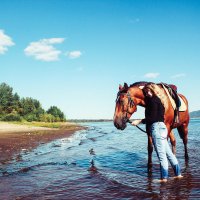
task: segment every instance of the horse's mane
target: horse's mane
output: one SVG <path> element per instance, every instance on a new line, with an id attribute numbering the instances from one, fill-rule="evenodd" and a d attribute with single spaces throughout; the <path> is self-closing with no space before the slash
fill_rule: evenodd
<path id="1" fill-rule="evenodd" d="M 133 86 L 139 87 L 140 86 L 144 86 L 149 83 L 151 82 L 141 81 L 140 82 L 136 82 L 130 85 L 130 87 L 135 87 Z"/>
<path id="2" fill-rule="evenodd" d="M 140 82 L 136 82 L 130 85 L 129 87 L 133 87 L 146 86 L 148 84 L 156 84 L 152 82 L 142 81 L 138 81 Z"/>

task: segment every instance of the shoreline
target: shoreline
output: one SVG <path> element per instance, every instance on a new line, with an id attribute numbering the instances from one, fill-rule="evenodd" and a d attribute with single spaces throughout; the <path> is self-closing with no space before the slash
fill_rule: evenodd
<path id="1" fill-rule="evenodd" d="M 23 151 L 29 151 L 37 147 L 41 144 L 47 143 L 57 139 L 60 139 L 69 137 L 79 130 L 83 130 L 88 128 L 75 123 L 62 123 L 62 126 L 59 128 L 51 128 L 43 127 L 28 125 L 21 125 L 13 123 L 7 122 L 0 122 L 0 164 L 5 164 L 12 160 L 20 158 L 20 153 Z"/>

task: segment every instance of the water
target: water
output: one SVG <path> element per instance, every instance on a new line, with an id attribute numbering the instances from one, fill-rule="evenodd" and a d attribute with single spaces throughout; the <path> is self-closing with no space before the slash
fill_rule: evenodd
<path id="1" fill-rule="evenodd" d="M 26 200 L 33 199 L 40 199 L 44 200 L 51 199 L 59 200 L 66 199 L 74 200 L 75 199 L 108 199 L 124 200 L 135 199 L 196 199 L 200 198 L 200 162 L 199 158 L 200 152 L 200 120 L 191 120 L 189 128 L 189 142 L 188 146 L 190 159 L 188 163 L 184 160 L 184 150 L 182 142 L 176 130 L 175 132 L 177 143 L 177 155 L 182 171 L 184 178 L 177 180 L 170 178 L 168 182 L 161 184 L 153 181 L 160 178 L 159 166 L 155 151 L 153 154 L 153 164 L 152 173 L 147 173 L 147 139 L 146 135 L 134 127 L 129 126 L 124 131 L 120 131 L 115 128 L 111 122 L 97 123 L 87 123 L 88 129 L 77 132 L 72 137 L 64 139 L 57 140 L 47 144 L 43 144 L 36 149 L 30 152 L 22 152 L 20 158 L 8 164 L 0 166 L 0 199 L 4 200 L 11 199 L 22 199 Z M 173 172 L 170 166 L 170 176 L 173 177 Z"/>

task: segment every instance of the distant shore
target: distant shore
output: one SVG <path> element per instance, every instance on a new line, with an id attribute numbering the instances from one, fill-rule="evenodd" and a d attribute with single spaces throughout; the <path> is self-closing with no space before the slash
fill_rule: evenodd
<path id="1" fill-rule="evenodd" d="M 75 123 L 70 122 L 66 122 L 60 123 L 58 127 L 56 123 L 55 125 L 56 128 L 49 128 L 49 124 L 47 124 L 47 128 L 45 123 L 36 124 L 32 123 L 28 123 L 22 124 L 6 122 L 0 122 L 0 164 L 3 164 L 10 161 L 10 160 L 19 158 L 20 156 L 20 152 L 23 151 L 28 151 L 36 147 L 41 144 L 49 142 L 54 140 L 71 136 L 75 131 L 85 129 L 86 127 L 81 126 Z"/>
<path id="2" fill-rule="evenodd" d="M 67 121 L 70 122 L 81 123 L 84 122 L 82 123 L 87 122 L 110 122 L 114 120 L 112 119 L 72 119 Z"/>

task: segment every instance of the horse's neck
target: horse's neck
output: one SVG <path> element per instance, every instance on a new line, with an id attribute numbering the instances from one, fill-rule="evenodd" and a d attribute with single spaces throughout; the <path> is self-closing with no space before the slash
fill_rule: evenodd
<path id="1" fill-rule="evenodd" d="M 145 97 L 143 93 L 142 89 L 141 89 L 137 87 L 132 87 L 134 88 L 130 88 L 130 93 L 137 105 L 144 107 L 145 107 L 145 100 L 144 102 L 145 98 Z"/>

